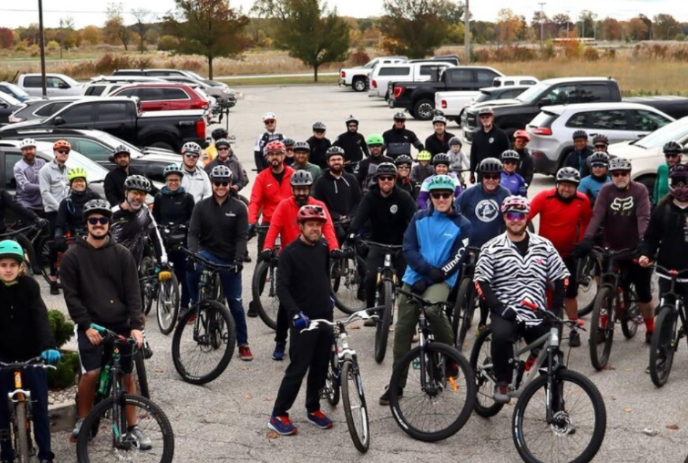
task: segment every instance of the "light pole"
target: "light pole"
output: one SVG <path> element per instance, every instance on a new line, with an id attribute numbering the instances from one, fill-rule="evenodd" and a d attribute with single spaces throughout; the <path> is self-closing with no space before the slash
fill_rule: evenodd
<path id="1" fill-rule="evenodd" d="M 544 21 L 545 23 L 544 14 L 544 7 L 547 3 L 541 2 L 539 4 L 541 9 L 540 24 L 540 36 L 541 46 L 544 40 Z"/>
<path id="2" fill-rule="evenodd" d="M 567 34 L 566 36 L 568 40 L 569 37 L 569 33 L 570 17 L 570 10 L 565 10 L 565 11 L 567 14 L 567 32 L 566 30 Z"/>
<path id="3" fill-rule="evenodd" d="M 42 93 L 44 97 L 47 95 L 46 80 L 45 55 L 44 32 L 43 19 L 42 0 L 38 0 L 39 18 L 40 49 L 41 67 Z"/>
<path id="4" fill-rule="evenodd" d="M 467 63 L 471 61 L 471 50 L 470 23 L 470 19 L 469 0 L 465 0 L 464 25 L 465 30 L 464 35 L 464 40 L 466 60 Z"/>

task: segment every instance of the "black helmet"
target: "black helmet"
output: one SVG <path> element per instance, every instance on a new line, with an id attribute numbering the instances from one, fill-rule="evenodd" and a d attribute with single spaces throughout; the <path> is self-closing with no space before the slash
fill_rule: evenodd
<path id="1" fill-rule="evenodd" d="M 663 147 L 663 152 L 666 153 L 682 153 L 683 151 L 683 147 L 678 143 L 674 141 L 668 141 Z"/>
<path id="2" fill-rule="evenodd" d="M 232 181 L 232 172 L 230 168 L 224 165 L 219 165 L 214 167 L 211 171 L 208 178 L 212 181 Z"/>
<path id="3" fill-rule="evenodd" d="M 289 138 L 284 138 L 282 141 L 282 142 L 285 146 L 286 147 L 293 147 L 295 143 L 295 142 L 293 139 Z"/>
<path id="4" fill-rule="evenodd" d="M 478 171 L 480 174 L 493 173 L 500 173 L 503 171 L 503 167 L 502 163 L 499 159 L 490 157 L 485 159 L 479 164 Z"/>
<path id="5" fill-rule="evenodd" d="M 312 129 L 314 131 L 320 131 L 318 130 L 326 131 L 326 124 L 322 122 L 318 121 L 313 124 Z"/>
<path id="6" fill-rule="evenodd" d="M 230 142 L 228 139 L 224 138 L 219 138 L 221 139 L 216 139 L 215 143 L 215 147 L 217 148 L 221 146 L 225 146 L 229 148 L 230 146 Z"/>
<path id="7" fill-rule="evenodd" d="M 335 155 L 339 155 L 343 157 L 345 153 L 343 149 L 341 147 L 337 146 L 331 146 L 326 152 L 326 157 L 329 159 L 330 156 Z"/>
<path id="8" fill-rule="evenodd" d="M 216 128 L 218 129 L 214 129 L 211 133 L 211 138 L 212 136 L 213 140 L 218 141 L 221 139 L 226 139 L 229 135 L 227 130 L 223 128 Z"/>
<path id="9" fill-rule="evenodd" d="M 433 157 L 432 162 L 433 166 L 442 165 L 446 165 L 448 168 L 451 163 L 450 159 L 447 155 L 443 153 L 438 153 L 440 154 L 437 154 Z"/>
<path id="10" fill-rule="evenodd" d="M 564 167 L 559 170 L 556 175 L 556 183 L 564 182 L 568 182 L 573 183 L 577 185 L 580 183 L 580 174 L 578 170 L 572 167 Z"/>
<path id="11" fill-rule="evenodd" d="M 290 183 L 291 187 L 306 186 L 310 187 L 313 183 L 313 178 L 310 172 L 303 170 L 295 171 L 291 177 Z"/>
<path id="12" fill-rule="evenodd" d="M 603 134 L 597 134 L 593 137 L 592 141 L 593 145 L 600 143 L 602 143 L 606 145 L 609 145 L 609 140 L 607 136 Z"/>
<path id="13" fill-rule="evenodd" d="M 303 151 L 310 152 L 310 146 L 307 142 L 301 141 L 297 142 L 295 142 L 293 146 L 293 151 Z"/>
<path id="14" fill-rule="evenodd" d="M 457 137 L 453 137 L 449 140 L 448 144 L 450 147 L 456 145 L 462 146 L 462 144 L 461 140 Z"/>
<path id="15" fill-rule="evenodd" d="M 605 152 L 599 151 L 601 152 L 596 152 L 589 156 L 588 161 L 589 165 L 598 164 L 602 163 L 606 165 L 607 165 L 608 168 L 610 158 L 608 154 Z"/>
<path id="16" fill-rule="evenodd" d="M 396 121 L 406 121 L 406 116 L 404 112 L 398 112 L 394 114 L 393 119 Z"/>
<path id="17" fill-rule="evenodd" d="M 520 157 L 519 153 L 514 150 L 505 150 L 501 155 L 501 161 L 504 162 L 507 160 L 514 160 L 518 162 L 520 161 Z"/>
<path id="18" fill-rule="evenodd" d="M 632 171 L 632 166 L 629 160 L 624 158 L 616 158 L 610 160 L 609 165 L 609 172 L 616 171 Z"/>
<path id="19" fill-rule="evenodd" d="M 359 121 L 353 115 L 349 115 L 345 122 L 347 126 L 351 123 L 356 123 L 354 124 L 359 125 Z"/>
<path id="20" fill-rule="evenodd" d="M 410 167 L 412 164 L 412 159 L 409 155 L 402 154 L 397 157 L 394 161 L 395 166 L 399 166 L 404 164 L 408 164 Z"/>
<path id="21" fill-rule="evenodd" d="M 124 190 L 135 190 L 142 191 L 148 194 L 151 190 L 151 184 L 149 180 L 145 177 L 140 175 L 131 175 L 125 179 L 124 186 Z"/>
<path id="22" fill-rule="evenodd" d="M 587 140 L 588 138 L 588 133 L 583 130 L 575 130 L 572 136 L 573 141 L 579 138 L 583 138 Z"/>
<path id="23" fill-rule="evenodd" d="M 109 204 L 106 200 L 100 199 L 94 199 L 85 203 L 83 207 L 83 215 L 85 220 L 88 216 L 94 213 L 98 213 L 108 217 L 112 217 L 112 212 L 111 208 Z"/>
<path id="24" fill-rule="evenodd" d="M 389 162 L 384 162 L 379 164 L 375 173 L 374 178 L 377 179 L 377 177 L 384 175 L 388 175 L 396 177 L 397 175 L 397 171 L 396 167 L 393 163 Z"/>

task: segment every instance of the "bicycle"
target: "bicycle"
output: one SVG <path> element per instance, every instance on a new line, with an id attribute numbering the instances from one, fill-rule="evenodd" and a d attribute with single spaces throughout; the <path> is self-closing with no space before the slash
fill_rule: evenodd
<path id="1" fill-rule="evenodd" d="M 667 381 L 672 367 L 674 355 L 678 348 L 681 339 L 685 337 L 688 330 L 684 299 L 676 290 L 675 286 L 681 276 L 688 276 L 688 270 L 679 271 L 667 269 L 659 265 L 655 265 L 657 269 L 667 274 L 671 282 L 669 291 L 662 296 L 655 324 L 655 328 L 651 340 L 649 369 L 652 382 L 658 387 L 662 387 Z M 681 321 L 681 328 L 677 330 L 677 320 Z"/>
<path id="2" fill-rule="evenodd" d="M 365 308 L 364 282 L 366 267 L 365 261 L 359 254 L 355 245 L 345 242 L 341 245 L 342 259 L 333 259 L 330 268 L 330 275 L 332 291 L 336 307 L 346 314 L 352 314 Z M 345 222 L 334 223 L 343 227 L 345 236 L 350 222 Z"/>
<path id="3" fill-rule="evenodd" d="M 124 389 L 124 373 L 121 367 L 121 346 L 129 345 L 136 352 L 136 340 L 122 336 L 96 324 L 91 324 L 91 328 L 96 330 L 104 337 L 103 341 L 112 345 L 112 352 L 101 370 L 96 395 L 96 403 L 84 420 L 77 438 L 77 463 L 103 462 L 114 457 L 119 461 L 145 461 L 167 463 L 174 461 L 174 434 L 169 420 L 161 408 L 149 399 L 141 396 L 126 393 Z M 136 426 L 151 440 L 150 444 L 140 440 L 131 431 L 129 424 L 132 418 L 137 420 Z"/>
<path id="4" fill-rule="evenodd" d="M 446 308 L 450 303 L 443 301 L 429 301 L 401 288 L 397 291 L 418 304 L 420 310 L 419 319 L 419 345 L 404 356 L 393 371 L 389 386 L 390 407 L 396 422 L 406 433 L 415 439 L 427 442 L 433 442 L 448 438 L 460 430 L 470 418 L 476 398 L 476 384 L 469 363 L 462 354 L 453 347 L 435 341 L 427 319 L 426 308 L 432 306 Z M 400 387 L 407 372 L 409 377 L 405 388 Z M 403 389 L 403 401 L 400 396 Z"/>
<path id="5" fill-rule="evenodd" d="M 273 251 L 273 256 L 267 261 L 259 261 L 255 267 L 252 279 L 252 304 L 262 321 L 271 329 L 276 330 L 279 305 L 276 288 L 277 284 L 277 278 L 278 258 L 280 247 L 280 241 L 278 236 Z M 257 226 L 258 233 L 263 232 L 267 233 L 269 226 L 265 225 Z"/>
<path id="6" fill-rule="evenodd" d="M 473 276 L 480 251 L 480 247 L 469 246 L 466 251 L 467 255 L 460 271 L 461 278 L 458 286 L 458 290 L 452 316 L 452 328 L 455 335 L 455 346 L 458 351 L 462 353 L 467 333 L 470 329 L 476 307 L 479 307 L 480 302 L 478 293 L 473 282 Z"/>
<path id="7" fill-rule="evenodd" d="M 578 283 L 578 290 L 577 297 L 579 301 L 578 317 L 584 317 L 591 313 L 593 309 L 595 296 L 598 290 L 598 280 L 600 275 L 599 262 L 592 254 L 587 256 L 577 259 L 576 272 L 576 280 Z"/>
<path id="8" fill-rule="evenodd" d="M 389 334 L 389 330 L 392 325 L 394 307 L 396 299 L 396 293 L 395 289 L 397 285 L 396 273 L 392 261 L 393 256 L 397 255 L 402 249 L 402 245 L 391 245 L 365 240 L 361 240 L 362 244 L 372 247 L 376 247 L 385 250 L 383 265 L 377 269 L 377 278 L 375 302 L 375 306 L 384 306 L 384 310 L 381 317 L 376 319 L 376 326 L 374 356 L 376 363 L 381 363 L 385 358 Z"/>
<path id="9" fill-rule="evenodd" d="M 170 275 L 159 272 L 158 279 L 160 284 L 157 288 L 157 297 L 156 318 L 161 332 L 166 335 L 172 332 L 178 317 L 180 305 L 179 282 L 174 271 L 167 271 Z M 162 235 L 163 243 L 168 251 L 178 251 L 186 241 L 186 232 L 187 228 L 184 224 L 170 225 L 159 225 L 158 228 Z"/>
<path id="10" fill-rule="evenodd" d="M 221 271 L 236 271 L 236 266 L 214 263 L 184 248 L 180 249 L 203 266 L 199 282 L 199 300 L 180 316 L 179 321 L 174 331 L 172 346 L 172 357 L 175 368 L 185 382 L 197 385 L 205 384 L 214 380 L 223 373 L 231 361 L 236 343 L 236 334 L 235 323 L 229 309 L 214 299 L 217 290 L 216 286 Z M 209 366 L 207 371 L 202 369 L 206 362 Z"/>
<path id="11" fill-rule="evenodd" d="M 545 463 L 560 462 L 583 463 L 590 462 L 600 449 L 606 430 L 606 408 L 599 390 L 585 375 L 568 369 L 563 352 L 560 347 L 561 333 L 564 326 L 579 326 L 577 321 L 565 320 L 524 300 L 523 305 L 541 313 L 552 323 L 549 332 L 528 345 L 522 346 L 520 336 L 514 348 L 514 355 L 510 362 L 513 366 L 511 382 L 508 386 L 510 398 L 518 398 L 512 420 L 512 435 L 517 450 L 522 459 L 529 463 Z M 487 418 L 496 415 L 505 405 L 494 401 L 492 392 L 497 382 L 493 369 L 491 353 L 492 329 L 488 326 L 479 336 L 472 349 L 470 362 L 475 374 L 475 379 L 478 390 L 475 410 L 478 415 Z M 591 403 L 586 406 L 581 402 L 587 397 Z M 526 362 L 520 358 L 530 352 Z M 549 437 L 549 446 L 543 442 Z"/>
<path id="12" fill-rule="evenodd" d="M 593 254 L 601 271 L 601 280 L 594 300 L 591 321 L 589 344 L 591 362 L 594 368 L 599 371 L 605 368 L 608 362 L 612 346 L 616 321 L 620 321 L 623 334 L 628 339 L 634 338 L 639 324 L 643 320 L 640 314 L 638 297 L 632 286 L 628 284 L 628 271 L 626 267 L 619 267 L 617 260 L 624 257 L 629 257 L 634 253 L 634 249 L 624 249 L 616 251 L 596 246 L 593 249 Z"/>
<path id="13" fill-rule="evenodd" d="M 14 390 L 8 394 L 9 407 L 11 415 L 11 423 L 9 431 L 15 452 L 15 460 L 18 463 L 29 463 L 32 456 L 35 452 L 30 434 L 31 430 L 32 406 L 31 391 L 23 390 L 22 374 L 22 370 L 30 368 L 57 369 L 51 365 L 46 365 L 40 356 L 22 362 L 4 363 L 0 361 L 0 370 L 12 371 L 14 380 Z"/>
<path id="14" fill-rule="evenodd" d="M 144 315 L 148 315 L 152 308 L 153 300 L 159 300 L 162 288 L 163 297 L 169 298 L 163 304 L 177 305 L 177 311 L 179 303 L 178 288 L 179 283 L 174 272 L 170 271 L 170 265 L 161 268 L 157 261 L 153 244 L 148 232 L 144 232 L 143 256 L 139 268 L 139 279 L 142 297 L 142 306 Z"/>
<path id="15" fill-rule="evenodd" d="M 300 332 L 312 330 L 317 328 L 319 324 L 327 324 L 334 328 L 330 361 L 326 384 L 320 394 L 334 407 L 338 404 L 340 395 L 340 387 L 348 430 L 355 446 L 359 452 L 366 453 L 370 444 L 370 434 L 368 413 L 356 351 L 349 347 L 348 334 L 345 327 L 354 321 L 377 317 L 374 315 L 369 315 L 369 310 L 365 309 L 351 314 L 348 318 L 333 322 L 323 319 L 314 319 L 310 321 L 310 325 Z"/>
<path id="16" fill-rule="evenodd" d="M 43 239 L 41 233 L 45 229 L 36 225 L 32 225 L 16 229 L 12 228 L 16 225 L 16 223 L 9 226 L 7 231 L 0 235 L 0 240 L 9 239 L 16 241 L 21 245 L 24 250 L 26 266 L 25 264 L 26 271 L 33 275 L 40 272 L 48 279 L 44 271 L 44 264 L 47 265 L 48 261 L 47 255 L 48 249 L 46 244 L 46 256 L 44 261 L 39 261 L 35 251 L 34 242 L 40 238 Z"/>

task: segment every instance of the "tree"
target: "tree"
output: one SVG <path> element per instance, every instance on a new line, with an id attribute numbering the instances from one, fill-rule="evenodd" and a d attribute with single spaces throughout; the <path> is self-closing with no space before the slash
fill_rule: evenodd
<path id="1" fill-rule="evenodd" d="M 637 17 L 630 20 L 627 25 L 627 35 L 630 39 L 635 41 L 644 40 L 648 37 L 648 28 L 644 21 Z"/>
<path id="2" fill-rule="evenodd" d="M 12 30 L 8 28 L 0 28 L 0 48 L 14 48 L 15 42 Z"/>
<path id="3" fill-rule="evenodd" d="M 677 33 L 681 32 L 681 27 L 677 20 L 671 14 L 659 14 L 653 17 L 654 24 L 653 29 L 653 38 L 656 40 L 669 40 L 675 37 Z"/>
<path id="4" fill-rule="evenodd" d="M 422 58 L 432 54 L 443 42 L 450 31 L 451 23 L 447 20 L 449 3 L 443 0 L 384 0 L 384 8 L 386 13 L 381 19 L 381 31 L 386 36 L 382 46 L 390 53 L 407 56 L 411 58 Z"/>
<path id="5" fill-rule="evenodd" d="M 95 26 L 91 25 L 83 29 L 82 34 L 83 39 L 87 42 L 92 45 L 98 45 L 101 41 L 101 32 L 99 28 Z"/>
<path id="6" fill-rule="evenodd" d="M 318 81 L 318 68 L 326 63 L 347 60 L 350 43 L 350 34 L 351 26 L 345 19 L 337 15 L 336 9 L 329 10 L 326 4 L 320 0 L 259 0 L 254 8 L 260 15 L 277 21 L 277 26 L 275 39 L 278 47 L 287 50 L 291 56 L 312 67 L 314 71 L 314 82 Z"/>
<path id="7" fill-rule="evenodd" d="M 575 26 L 571 22 L 569 15 L 564 13 L 557 13 L 552 19 L 553 23 L 556 25 L 558 34 L 559 35 L 569 34 L 571 29 Z"/>
<path id="8" fill-rule="evenodd" d="M 643 37 L 636 39 L 639 40 L 651 40 L 653 37 L 653 24 L 651 20 L 643 14 L 639 14 L 638 17 L 641 21 L 645 24 L 647 32 L 643 35 Z"/>
<path id="9" fill-rule="evenodd" d="M 510 9 L 503 9 L 498 12 L 498 21 L 497 25 L 498 29 L 498 40 L 501 42 L 507 42 L 507 43 L 515 41 L 520 36 L 523 27 L 521 19 Z"/>
<path id="10" fill-rule="evenodd" d="M 606 17 L 602 22 L 602 40 L 611 41 L 618 41 L 622 40 L 623 31 L 621 23 L 617 19 Z"/>
<path id="11" fill-rule="evenodd" d="M 123 8 L 122 3 L 110 3 L 107 7 L 107 19 L 103 31 L 103 35 L 108 43 L 113 44 L 121 42 L 125 49 L 128 50 L 128 45 L 131 39 L 131 31 L 124 23 L 122 14 Z"/>
<path id="12" fill-rule="evenodd" d="M 150 10 L 140 7 L 142 8 L 138 8 L 132 9 L 131 14 L 135 18 L 134 29 L 139 36 L 139 49 L 140 53 L 144 53 L 146 49 L 145 44 L 145 38 L 146 32 L 149 26 L 146 22 L 149 17 L 152 14 Z"/>
<path id="13" fill-rule="evenodd" d="M 579 36 L 583 38 L 589 36 L 594 37 L 595 31 L 595 19 L 598 17 L 595 13 L 589 10 L 582 10 L 579 15 L 579 25 L 580 27 Z"/>
<path id="14" fill-rule="evenodd" d="M 246 47 L 248 40 L 245 31 L 249 19 L 238 11 L 230 8 L 226 0 L 175 0 L 176 8 L 175 12 L 166 16 L 166 30 L 172 31 L 173 35 L 179 39 L 178 53 L 202 54 L 208 60 L 209 78 L 213 79 L 213 60 L 218 57 L 235 57 L 240 55 Z"/>

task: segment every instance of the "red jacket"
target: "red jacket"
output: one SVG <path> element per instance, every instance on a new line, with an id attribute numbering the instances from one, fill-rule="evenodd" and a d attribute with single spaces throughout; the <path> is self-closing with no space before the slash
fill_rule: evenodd
<path id="1" fill-rule="evenodd" d="M 264 249 L 274 249 L 277 236 L 280 235 L 281 239 L 281 250 L 283 248 L 298 238 L 300 233 L 298 224 L 296 220 L 298 211 L 301 208 L 296 203 L 293 196 L 281 201 L 273 213 L 268 232 L 264 244 Z M 307 204 L 312 205 L 321 206 L 326 212 L 327 220 L 323 225 L 323 235 L 328 244 L 329 250 L 339 249 L 339 247 L 331 217 L 324 203 L 309 196 Z"/>
<path id="2" fill-rule="evenodd" d="M 256 224 L 259 216 L 262 212 L 262 222 L 269 225 L 271 218 L 275 209 L 281 200 L 292 196 L 292 191 L 290 183 L 291 176 L 296 171 L 288 166 L 284 166 L 285 171 L 281 182 L 278 182 L 273 175 L 270 168 L 264 170 L 259 173 L 252 189 L 249 205 L 248 218 L 248 224 Z"/>
<path id="3" fill-rule="evenodd" d="M 585 194 L 578 192 L 570 202 L 564 203 L 557 196 L 555 188 L 539 192 L 531 202 L 530 207 L 529 220 L 532 221 L 535 216 L 540 214 L 539 235 L 550 240 L 562 258 L 569 257 L 572 253 L 575 243 L 579 242 L 583 237 L 591 219 L 592 211 L 589 199 Z"/>

